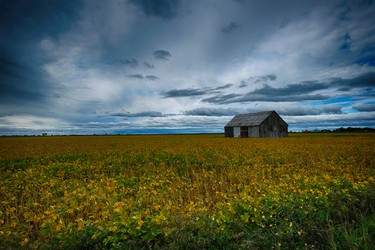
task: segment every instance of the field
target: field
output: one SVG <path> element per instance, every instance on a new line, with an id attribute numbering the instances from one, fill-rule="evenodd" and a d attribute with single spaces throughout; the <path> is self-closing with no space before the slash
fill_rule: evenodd
<path id="1" fill-rule="evenodd" d="M 43 249 L 140 249 L 144 248 L 161 249 L 371 249 L 375 244 L 375 134 L 370 133 L 344 134 L 291 134 L 287 139 L 243 139 L 225 138 L 221 135 L 179 135 L 28 137 L 0 138 L 0 249 L 34 248 Z"/>

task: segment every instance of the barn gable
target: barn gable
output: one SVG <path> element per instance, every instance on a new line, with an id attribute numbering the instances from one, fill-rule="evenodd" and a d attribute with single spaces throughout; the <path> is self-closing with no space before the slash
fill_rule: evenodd
<path id="1" fill-rule="evenodd" d="M 225 136 L 228 137 L 264 137 L 287 137 L 288 125 L 275 111 L 267 111 L 265 112 L 251 113 L 245 114 L 241 114 L 237 115 L 230 121 L 225 125 Z"/>

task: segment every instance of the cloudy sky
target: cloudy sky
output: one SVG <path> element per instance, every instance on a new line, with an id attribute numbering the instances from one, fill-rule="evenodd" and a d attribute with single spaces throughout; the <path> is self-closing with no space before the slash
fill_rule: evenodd
<path id="1" fill-rule="evenodd" d="M 6 0 L 0 2 L 0 135 L 49 133 L 54 134 L 131 133 L 223 132 L 223 127 L 235 114 L 271 110 L 276 110 L 289 125 L 290 130 L 334 128 L 352 126 L 375 127 L 375 2 L 370 0 L 340 1 L 319 1 L 191 0 L 34 0 Z"/>

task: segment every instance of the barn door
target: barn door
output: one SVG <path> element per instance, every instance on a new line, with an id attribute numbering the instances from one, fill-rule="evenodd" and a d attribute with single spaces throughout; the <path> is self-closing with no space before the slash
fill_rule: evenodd
<path id="1" fill-rule="evenodd" d="M 248 136 L 248 127 L 241 127 L 241 133 L 240 131 L 241 137 L 242 138 L 247 138 Z"/>

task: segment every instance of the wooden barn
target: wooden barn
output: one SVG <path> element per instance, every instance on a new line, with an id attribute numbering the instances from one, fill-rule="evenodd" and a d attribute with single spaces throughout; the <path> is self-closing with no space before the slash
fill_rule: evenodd
<path id="1" fill-rule="evenodd" d="M 274 111 L 267 111 L 265 112 L 252 113 L 244 114 L 239 114 L 233 117 L 233 119 L 226 124 L 224 128 L 225 130 L 225 137 L 257 138 L 269 138 L 288 137 L 288 124 Z"/>

